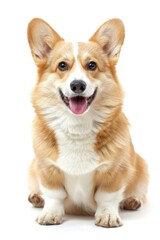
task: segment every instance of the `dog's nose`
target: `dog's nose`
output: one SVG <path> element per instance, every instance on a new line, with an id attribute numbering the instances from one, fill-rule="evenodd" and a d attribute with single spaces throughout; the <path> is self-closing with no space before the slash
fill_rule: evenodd
<path id="1" fill-rule="evenodd" d="M 75 93 L 83 93 L 85 91 L 86 87 L 86 83 L 84 81 L 80 80 L 73 80 L 75 81 L 71 82 L 70 86 L 71 90 Z"/>

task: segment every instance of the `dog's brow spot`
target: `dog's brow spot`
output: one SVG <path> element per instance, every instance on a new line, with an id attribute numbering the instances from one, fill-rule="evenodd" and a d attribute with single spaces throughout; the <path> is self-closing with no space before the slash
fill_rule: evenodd
<path id="1" fill-rule="evenodd" d="M 80 66 L 80 62 L 78 61 L 79 47 L 78 43 L 74 42 L 73 44 L 72 42 L 73 48 L 73 54 L 75 61 L 75 67 L 74 71 L 76 74 L 75 78 L 77 79 L 81 78 L 82 72 L 81 74 Z"/>
<path id="2" fill-rule="evenodd" d="M 78 43 L 73 43 L 73 54 L 75 58 L 75 60 L 77 60 L 78 54 Z"/>

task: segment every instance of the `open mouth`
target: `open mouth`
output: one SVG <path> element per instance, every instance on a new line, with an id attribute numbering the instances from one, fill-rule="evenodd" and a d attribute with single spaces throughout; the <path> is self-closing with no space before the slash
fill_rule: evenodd
<path id="1" fill-rule="evenodd" d="M 86 97 L 79 95 L 69 98 L 63 94 L 64 93 L 60 90 L 59 89 L 60 95 L 63 101 L 70 109 L 74 114 L 83 114 L 87 109 L 94 99 L 96 95 L 97 89 L 97 87 L 94 92 L 90 97 Z"/>

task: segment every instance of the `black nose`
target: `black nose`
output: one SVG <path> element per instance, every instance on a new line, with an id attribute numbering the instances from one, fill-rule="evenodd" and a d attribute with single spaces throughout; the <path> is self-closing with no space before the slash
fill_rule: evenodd
<path id="1" fill-rule="evenodd" d="M 85 91 L 86 87 L 86 83 L 84 81 L 80 80 L 73 80 L 75 81 L 71 82 L 70 87 L 73 92 L 78 93 L 83 93 Z"/>

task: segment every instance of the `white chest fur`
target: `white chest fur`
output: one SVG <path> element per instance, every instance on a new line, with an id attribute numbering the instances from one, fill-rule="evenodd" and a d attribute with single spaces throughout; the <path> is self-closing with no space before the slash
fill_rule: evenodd
<path id="1" fill-rule="evenodd" d="M 58 134 L 59 151 L 59 155 L 58 159 L 54 164 L 63 171 L 63 172 L 72 176 L 79 176 L 90 173 L 100 168 L 105 168 L 109 166 L 110 165 L 110 161 L 108 161 L 100 163 L 100 158 L 96 152 L 94 148 L 95 148 L 96 135 L 92 134 L 83 135 L 78 137 L 78 138 L 68 135 L 64 134 L 64 133 L 59 131 Z"/>
<path id="2" fill-rule="evenodd" d="M 55 128 L 56 137 L 58 145 L 59 153 L 58 160 L 54 164 L 63 171 L 63 172 L 72 176 L 80 176 L 89 173 L 93 171 L 100 166 L 107 163 L 100 164 L 100 159 L 98 155 L 95 150 L 96 137 L 98 131 L 95 127 L 93 121 L 93 117 L 88 114 L 82 117 L 77 117 L 70 114 L 65 121 L 61 121 L 60 128 Z"/>
<path id="3" fill-rule="evenodd" d="M 58 167 L 64 172 L 70 175 L 78 176 L 91 172 L 97 168 L 99 164 L 99 158 L 95 151 L 94 150 L 95 137 L 94 136 L 89 134 L 77 139 L 64 134 L 60 131 L 59 134 L 58 139 L 60 143 L 59 146 L 59 156 L 57 161 L 56 162 L 57 167 Z"/>

